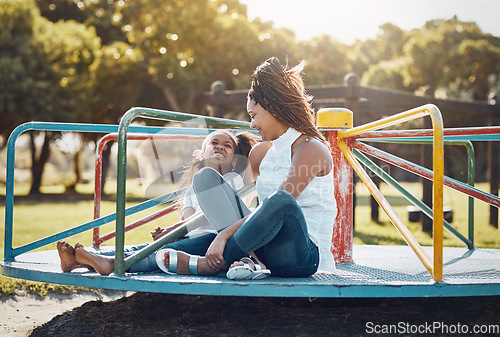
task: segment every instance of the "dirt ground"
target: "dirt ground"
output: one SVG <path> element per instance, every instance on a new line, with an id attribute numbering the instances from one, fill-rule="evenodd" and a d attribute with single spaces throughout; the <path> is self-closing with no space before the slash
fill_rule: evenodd
<path id="1" fill-rule="evenodd" d="M 500 325 L 500 297 L 392 299 L 293 299 L 199 296 L 146 293 L 135 293 L 112 301 L 92 300 L 80 306 L 55 317 L 32 331 L 30 336 L 107 336 L 260 336 L 356 336 L 367 335 L 393 330 L 393 335 L 404 336 L 414 336 L 432 333 L 441 336 L 476 336 L 491 335 L 487 333 L 472 334 L 473 325 L 485 326 Z"/>
<path id="2" fill-rule="evenodd" d="M 110 301 L 120 298 L 127 294 L 132 294 L 132 292 L 102 291 L 98 293 L 94 292 L 81 292 L 69 294 L 51 293 L 43 297 L 33 295 L 23 292 L 19 292 L 15 295 L 4 295 L 0 296 L 0 336 L 5 337 L 26 337 L 36 327 L 48 322 L 54 317 L 74 308 L 78 307 L 85 303 L 93 300 Z"/>

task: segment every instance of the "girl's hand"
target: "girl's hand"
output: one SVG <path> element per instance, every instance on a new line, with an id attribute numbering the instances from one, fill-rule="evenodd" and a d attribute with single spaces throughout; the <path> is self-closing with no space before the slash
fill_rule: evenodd
<path id="1" fill-rule="evenodd" d="M 227 265 L 223 258 L 223 253 L 228 240 L 220 232 L 212 242 L 207 251 L 205 255 L 208 264 L 212 269 L 217 270 L 222 270 L 227 269 Z"/>
<path id="2" fill-rule="evenodd" d="M 169 227 L 161 228 L 158 225 L 155 229 L 155 230 L 150 232 L 154 241 L 155 241 L 167 234 L 178 228 L 184 224 L 186 222 L 184 221 L 179 221 L 179 222 Z"/>
<path id="3" fill-rule="evenodd" d="M 171 228 L 160 228 L 158 225 L 153 232 L 152 230 L 151 232 L 150 232 L 154 241 L 158 240 L 158 239 L 166 234 L 170 231 L 171 231 Z"/>

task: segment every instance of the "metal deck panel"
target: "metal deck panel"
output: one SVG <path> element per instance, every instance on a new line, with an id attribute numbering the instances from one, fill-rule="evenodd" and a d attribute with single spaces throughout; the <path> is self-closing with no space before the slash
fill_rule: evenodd
<path id="1" fill-rule="evenodd" d="M 444 248 L 444 282 L 438 283 L 434 282 L 412 250 L 406 246 L 378 246 L 358 245 L 353 248 L 354 264 L 337 265 L 337 274 L 317 274 L 308 278 L 285 278 L 269 277 L 263 280 L 247 281 L 232 281 L 225 278 L 224 273 L 214 277 L 196 276 L 170 275 L 159 273 L 126 274 L 123 278 L 115 275 L 102 276 L 95 272 L 81 269 L 66 273 L 60 271 L 57 251 L 46 251 L 29 253 L 18 256 L 14 262 L 1 261 L 0 265 L 2 274 L 13 277 L 53 283 L 108 289 L 153 292 L 205 295 L 281 297 L 420 297 L 485 296 L 500 295 L 500 249 L 490 249 Z M 427 254 L 432 257 L 432 247 L 423 247 Z"/>

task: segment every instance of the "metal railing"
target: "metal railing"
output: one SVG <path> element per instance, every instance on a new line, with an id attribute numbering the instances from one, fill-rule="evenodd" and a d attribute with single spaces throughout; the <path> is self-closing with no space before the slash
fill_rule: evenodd
<path id="1" fill-rule="evenodd" d="M 337 135 L 337 145 L 377 201 L 406 242 L 411 247 L 435 281 L 441 282 L 443 278 L 443 222 L 444 218 L 443 209 L 443 193 L 444 159 L 443 122 L 439 109 L 436 106 L 428 104 L 421 107 L 396 114 L 361 126 L 339 131 Z M 434 176 L 433 185 L 433 206 L 434 210 L 433 215 L 433 246 L 434 252 L 432 261 L 428 256 L 400 218 L 398 216 L 389 203 L 363 168 L 351 149 L 347 144 L 346 140 L 363 134 L 367 132 L 385 128 L 425 116 L 430 116 L 433 124 L 433 172 Z"/>

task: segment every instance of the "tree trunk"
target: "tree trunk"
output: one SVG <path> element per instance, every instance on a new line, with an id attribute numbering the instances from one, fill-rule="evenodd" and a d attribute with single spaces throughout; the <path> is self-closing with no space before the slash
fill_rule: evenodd
<path id="1" fill-rule="evenodd" d="M 105 192 L 104 188 L 106 180 L 107 174 L 110 164 L 110 159 L 111 149 L 114 142 L 110 141 L 105 146 L 102 153 L 102 170 L 101 191 L 101 195 L 104 196 Z"/>
<path id="2" fill-rule="evenodd" d="M 30 133 L 30 143 L 32 163 L 31 169 L 32 179 L 32 183 L 31 188 L 29 194 L 32 195 L 36 194 L 40 194 L 40 189 L 41 183 L 44 167 L 49 158 L 50 154 L 50 144 L 52 139 L 52 135 L 46 131 L 44 134 L 44 142 L 39 156 L 37 158 L 35 139 L 36 134 Z"/>
<path id="3" fill-rule="evenodd" d="M 79 162 L 80 164 L 80 157 L 81 151 L 83 146 L 73 154 L 73 159 L 72 157 L 73 164 L 73 168 L 75 176 L 75 179 L 73 183 L 72 183 L 68 186 L 66 186 L 66 191 L 69 192 L 75 192 L 76 190 L 76 185 L 80 182 L 81 178 L 81 172 Z"/>

